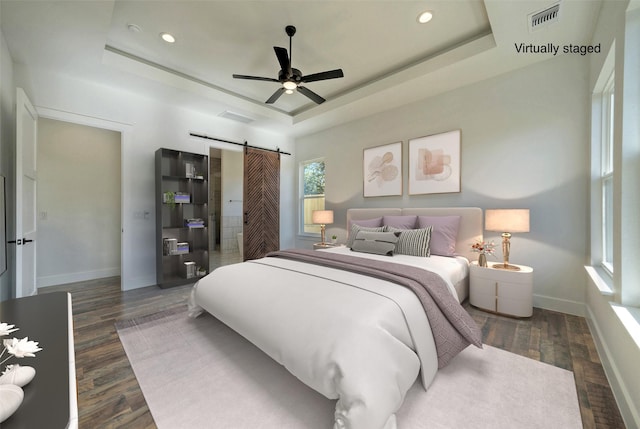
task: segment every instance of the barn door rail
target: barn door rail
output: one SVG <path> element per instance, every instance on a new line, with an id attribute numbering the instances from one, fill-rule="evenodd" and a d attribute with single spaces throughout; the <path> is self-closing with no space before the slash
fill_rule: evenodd
<path id="1" fill-rule="evenodd" d="M 203 134 L 191 133 L 190 132 L 190 136 L 193 137 L 216 141 L 231 144 L 253 149 L 262 150 L 270 152 L 275 152 L 284 155 L 291 155 L 291 153 L 281 151 L 279 148 L 271 149 L 260 147 L 249 145 L 246 141 L 243 143 L 236 142 L 208 136 Z"/>

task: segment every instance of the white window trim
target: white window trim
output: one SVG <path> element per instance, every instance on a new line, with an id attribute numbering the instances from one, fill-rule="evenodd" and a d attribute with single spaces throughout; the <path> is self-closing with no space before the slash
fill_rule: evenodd
<path id="1" fill-rule="evenodd" d="M 620 211 L 616 215 L 616 237 L 619 241 L 616 245 L 616 263 L 614 281 L 617 301 L 624 306 L 640 308 L 640 268 L 637 262 L 640 257 L 640 249 L 638 245 L 640 238 L 640 225 L 637 220 L 640 216 L 640 206 L 635 198 L 629 198 L 630 195 L 637 195 L 640 188 L 640 170 L 637 161 L 640 156 L 640 132 L 637 127 L 640 108 L 640 83 L 637 76 L 640 71 L 640 6 L 640 1 L 630 2 L 626 15 L 624 31 L 624 45 L 615 54 L 623 56 L 616 82 L 616 133 L 616 167 L 615 177 L 617 186 L 616 195 L 616 208 Z"/>
<path id="2" fill-rule="evenodd" d="M 591 162 L 591 204 L 590 208 L 591 218 L 590 266 L 585 267 L 603 295 L 613 296 L 615 292 L 613 273 L 613 266 L 603 263 L 605 256 L 605 244 L 604 204 L 603 167 L 605 154 L 603 140 L 612 129 L 604 124 L 609 111 L 604 102 L 606 92 L 614 83 L 612 76 L 615 69 L 615 42 L 614 40 L 602 66 L 602 70 L 594 88 L 592 99 Z"/>
<path id="3" fill-rule="evenodd" d="M 608 75 L 605 85 L 600 94 L 601 112 L 601 137 L 598 143 L 600 146 L 600 170 L 599 175 L 600 191 L 601 229 L 599 238 L 601 251 L 598 263 L 608 276 L 613 277 L 614 268 L 613 265 L 613 255 L 609 255 L 611 258 L 611 262 L 607 261 L 606 257 L 608 253 L 606 248 L 608 235 L 613 233 L 613 231 L 607 232 L 607 222 L 612 222 L 612 228 L 614 223 L 614 219 L 609 219 L 606 214 L 607 210 L 606 193 L 605 194 L 606 183 L 610 183 L 613 193 L 614 179 L 614 164 L 613 157 L 614 135 L 614 111 L 615 97 L 613 104 L 611 98 L 615 96 L 615 70 L 606 70 Z M 610 209 L 613 217 L 613 208 Z M 613 201 L 613 195 L 609 196 Z"/>
<path id="4" fill-rule="evenodd" d="M 305 198 L 304 191 L 304 169 L 305 165 L 317 162 L 325 162 L 325 157 L 312 159 L 299 162 L 298 177 L 298 186 L 299 190 L 298 194 L 298 237 L 304 239 L 311 239 L 315 240 L 320 238 L 321 234 L 312 232 L 304 232 L 304 202 Z M 326 169 L 325 171 L 325 177 L 326 175 Z"/>

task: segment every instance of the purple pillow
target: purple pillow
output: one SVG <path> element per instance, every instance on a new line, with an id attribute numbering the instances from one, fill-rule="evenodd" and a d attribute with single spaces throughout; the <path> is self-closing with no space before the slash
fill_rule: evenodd
<path id="1" fill-rule="evenodd" d="M 460 216 L 418 216 L 418 228 L 425 228 L 430 225 L 434 227 L 431 234 L 430 246 L 431 254 L 443 256 L 456 256 L 456 244 L 460 221 Z"/>
<path id="2" fill-rule="evenodd" d="M 377 217 L 379 218 L 374 218 L 362 220 L 354 220 L 350 219 L 349 222 L 347 231 L 351 232 L 351 227 L 355 224 L 363 227 L 372 228 L 383 227 L 383 222 L 382 224 L 383 218 L 381 217 Z"/>
<path id="3" fill-rule="evenodd" d="M 406 215 L 402 216 L 383 216 L 383 225 L 389 226 L 394 228 L 403 229 L 415 229 L 416 227 L 417 216 L 413 215 Z"/>

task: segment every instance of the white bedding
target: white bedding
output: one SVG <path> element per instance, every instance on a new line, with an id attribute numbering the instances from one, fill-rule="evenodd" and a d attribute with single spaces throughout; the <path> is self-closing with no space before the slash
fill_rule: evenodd
<path id="1" fill-rule="evenodd" d="M 448 285 L 451 292 L 456 298 L 458 302 L 462 302 L 466 296 L 460 296 L 456 287 L 467 279 L 469 274 L 469 260 L 463 256 L 449 257 L 433 255 L 427 258 L 423 257 L 398 254 L 392 256 L 388 256 L 357 252 L 351 251 L 347 246 L 340 246 L 319 250 L 320 251 L 378 260 L 388 262 L 392 262 L 425 269 L 434 272 L 442 277 Z"/>
<path id="2" fill-rule="evenodd" d="M 395 429 L 395 413 L 402 404 L 405 394 L 421 371 L 424 388 L 431 383 L 438 366 L 435 346 L 427 318 L 419 300 L 410 290 L 386 281 L 336 269 L 279 258 L 264 258 L 219 268 L 195 284 L 190 304 L 190 314 L 195 317 L 202 308 L 212 314 L 252 342 L 306 384 L 331 399 L 337 399 L 334 428 L 367 429 Z M 439 264 L 434 258 L 428 263 L 445 274 L 454 295 L 453 283 L 459 274 L 453 274 L 452 263 Z M 415 266 L 425 262 L 401 255 L 393 261 Z M 376 255 L 356 254 L 345 248 L 334 248 L 332 252 L 348 251 L 350 255 L 377 259 Z"/>

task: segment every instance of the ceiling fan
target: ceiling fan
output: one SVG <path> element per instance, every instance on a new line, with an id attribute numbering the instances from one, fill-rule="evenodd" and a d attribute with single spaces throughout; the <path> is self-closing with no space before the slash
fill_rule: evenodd
<path id="1" fill-rule="evenodd" d="M 233 77 L 239 79 L 256 80 L 280 83 L 282 87 L 276 90 L 270 98 L 265 103 L 270 104 L 274 103 L 283 93 L 292 93 L 296 90 L 318 104 L 324 103 L 325 99 L 319 95 L 302 85 L 302 84 L 311 82 L 344 77 L 342 69 L 338 69 L 307 75 L 302 75 L 301 71 L 292 67 L 291 63 L 292 53 L 292 37 L 296 32 L 296 28 L 290 24 L 284 29 L 290 39 L 289 54 L 285 48 L 278 47 L 274 47 L 275 53 L 281 68 L 277 79 L 273 78 L 233 74 Z"/>

